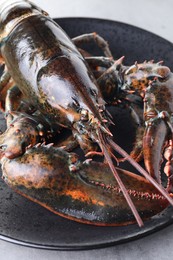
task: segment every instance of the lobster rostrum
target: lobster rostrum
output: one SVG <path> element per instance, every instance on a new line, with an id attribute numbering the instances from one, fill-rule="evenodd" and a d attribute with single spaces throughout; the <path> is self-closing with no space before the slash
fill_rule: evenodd
<path id="1" fill-rule="evenodd" d="M 45 118 L 49 126 L 56 125 L 59 132 L 63 128 L 70 129 L 81 148 L 88 157 L 99 153 L 95 150 L 100 148 L 100 153 L 103 154 L 108 165 L 97 163 L 90 163 L 88 167 L 76 160 L 76 155 L 65 152 L 63 148 L 57 149 L 43 146 L 30 148 L 24 155 L 16 158 L 20 153 L 13 153 L 13 144 L 10 149 L 12 157 L 2 150 L 1 159 L 4 179 L 10 186 L 23 195 L 59 214 L 83 222 L 103 225 L 110 222 L 115 225 L 122 221 L 118 221 L 115 216 L 118 208 L 122 207 L 121 213 L 126 211 L 122 205 L 122 200 L 117 198 L 124 196 L 133 213 L 134 217 L 123 216 L 124 223 L 133 222 L 135 217 L 139 225 L 143 224 L 137 210 L 139 205 L 135 206 L 131 198 L 138 194 L 140 198 L 155 198 L 162 201 L 153 212 L 158 212 L 168 205 L 168 201 L 173 205 L 172 199 L 162 187 L 122 149 L 113 141 L 109 127 L 111 120 L 109 114 L 105 108 L 105 104 L 96 81 L 84 58 L 73 43 L 61 28 L 49 17 L 47 13 L 28 1 L 20 1 L 10 0 L 3 3 L 0 7 L 0 29 L 1 55 L 9 74 L 17 85 L 17 91 L 19 98 L 26 101 Z M 112 150 L 116 150 L 133 165 L 156 187 L 158 191 L 152 186 L 153 190 L 145 193 L 143 186 L 142 191 L 136 192 L 133 186 L 133 180 L 138 180 L 136 185 L 146 183 L 145 178 L 140 178 L 117 169 L 113 163 L 114 156 Z M 8 127 L 13 125 L 11 114 L 9 110 L 13 110 L 14 94 L 7 95 L 5 102 Z M 91 215 L 92 206 L 85 210 L 86 215 L 82 213 L 85 206 L 91 202 L 97 215 L 101 206 L 104 212 L 109 211 L 109 219 L 99 217 L 91 219 L 87 215 Z M 26 181 L 32 178 L 33 169 L 31 163 L 38 162 L 38 166 L 34 180 Z M 125 182 L 130 182 L 131 192 L 126 189 L 118 173 L 126 178 Z M 46 199 L 42 201 L 42 193 L 44 185 L 53 193 L 44 191 Z M 43 180 L 40 175 L 45 166 L 45 162 L 48 162 Z M 103 175 L 93 169 L 101 167 L 105 168 Z M 104 195 L 109 197 L 109 205 L 105 202 L 105 198 L 98 199 Z M 119 187 L 117 197 L 115 191 L 117 186 L 116 181 Z M 22 167 L 24 161 L 24 170 L 20 171 L 18 165 Z M 17 174 L 11 172 L 10 164 Z M 64 198 L 59 208 L 54 204 L 58 204 Z M 80 191 L 80 186 L 84 187 L 84 191 Z M 64 206 L 65 201 L 69 201 L 68 205 Z M 52 152 L 55 153 L 55 157 L 51 157 Z M 106 174 L 109 181 L 104 180 Z M 57 156 L 58 164 L 54 163 Z M 27 148 L 28 142 L 23 142 Z M 156 204 L 151 201 L 151 207 Z M 66 212 L 60 209 L 66 207 Z M 16 138 L 15 134 L 9 138 Z M 70 165 L 67 163 L 71 157 Z M 115 199 L 117 205 L 112 203 Z M 40 155 L 40 163 L 37 160 Z M 64 174 L 65 182 L 62 181 Z M 18 177 L 18 173 L 23 176 Z M 111 214 L 115 214 L 112 219 Z"/>

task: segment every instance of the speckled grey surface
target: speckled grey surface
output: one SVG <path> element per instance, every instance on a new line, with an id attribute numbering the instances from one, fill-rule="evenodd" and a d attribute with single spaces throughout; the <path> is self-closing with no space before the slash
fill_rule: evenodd
<path id="1" fill-rule="evenodd" d="M 60 17 L 67 16 L 78 16 L 106 18 L 126 22 L 152 31 L 168 39 L 173 41 L 173 32 L 171 27 L 172 21 L 172 11 L 173 5 L 172 1 L 157 1 L 153 0 L 141 1 L 134 0 L 130 1 L 126 0 L 119 1 L 109 0 L 105 2 L 94 0 L 83 1 L 73 0 L 75 1 L 61 0 L 57 1 L 53 0 L 45 1 L 37 0 L 34 2 L 45 8 L 51 14 L 55 17 L 60 16 Z M 173 226 L 169 226 L 163 230 L 141 239 L 121 245 L 117 245 L 112 247 L 101 249 L 86 251 L 71 252 L 63 251 L 50 251 L 30 248 L 14 245 L 0 240 L 0 245 L 1 259 L 20 259 L 38 259 L 77 259 L 75 258 L 84 259 L 129 259 L 171 259 L 173 238 Z M 11 226 L 15 225 L 11 219 Z M 31 213 L 31 220 L 32 218 L 32 211 Z"/>

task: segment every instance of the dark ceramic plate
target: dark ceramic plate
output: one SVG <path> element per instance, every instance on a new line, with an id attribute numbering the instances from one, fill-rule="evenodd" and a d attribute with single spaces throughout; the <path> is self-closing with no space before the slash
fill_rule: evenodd
<path id="1" fill-rule="evenodd" d="M 51 249 L 77 250 L 78 249 L 88 249 L 108 246 L 136 239 L 149 234 L 158 230 L 173 222 L 173 209 L 169 208 L 159 215 L 146 222 L 144 228 L 140 228 L 136 225 L 132 225 L 121 227 L 99 227 L 81 224 L 62 218 L 31 202 L 11 191 L 2 181 L 0 188 L 0 238 L 9 241 L 19 244 L 40 248 Z M 133 64 L 136 60 L 140 62 L 153 59 L 157 61 L 163 60 L 173 70 L 173 64 L 172 60 L 173 54 L 173 45 L 169 42 L 153 34 L 138 28 L 125 24 L 107 20 L 80 18 L 66 18 L 56 20 L 71 37 L 95 31 L 104 37 L 108 42 L 115 58 L 118 58 L 125 54 L 126 58 L 126 64 Z M 116 131 L 120 133 L 124 136 L 129 136 L 134 127 L 129 128 L 129 120 L 124 112 L 116 110 L 116 119 L 118 122 Z M 90 44 L 88 48 L 96 55 L 101 55 L 95 45 Z M 130 145 L 129 138 L 125 141 L 123 137 L 125 145 Z M 128 127 L 124 127 L 127 123 Z"/>

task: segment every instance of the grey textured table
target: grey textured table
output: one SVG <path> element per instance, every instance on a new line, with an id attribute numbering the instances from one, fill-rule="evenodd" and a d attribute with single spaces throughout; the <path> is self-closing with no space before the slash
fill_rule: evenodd
<path id="1" fill-rule="evenodd" d="M 143 28 L 161 36 L 172 42 L 173 42 L 173 29 L 172 31 L 173 17 L 172 13 L 173 9 L 173 0 L 144 0 L 146 1 L 138 0 L 120 0 L 122 1 L 112 0 L 103 1 L 97 0 L 72 0 L 74 1 L 66 0 L 50 0 L 48 1 L 38 0 L 33 1 L 46 10 L 53 17 L 92 17 L 110 19 L 127 23 Z M 146 259 L 151 260 L 158 259 L 172 259 L 173 229 L 173 225 L 158 232 L 138 240 L 117 246 L 94 250 L 75 251 L 71 252 L 67 251 L 50 251 L 30 248 L 9 243 L 1 240 L 0 243 L 0 259 L 4 260 L 14 260 L 18 259 L 31 260 L 44 259 L 48 260 L 59 259 L 108 259 L 119 259 L 117 260 L 136 259 L 141 260 Z"/>

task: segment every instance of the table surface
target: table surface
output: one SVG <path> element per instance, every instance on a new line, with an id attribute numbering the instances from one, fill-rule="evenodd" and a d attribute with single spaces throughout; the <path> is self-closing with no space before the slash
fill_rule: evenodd
<path id="1" fill-rule="evenodd" d="M 159 35 L 172 42 L 173 42 L 173 32 L 172 28 L 173 20 L 172 12 L 173 8 L 173 0 L 147 0 L 143 1 L 133 0 L 130 1 L 124 0 L 119 1 L 115 0 L 99 1 L 101 0 L 72 0 L 74 1 L 66 0 L 50 0 L 48 1 L 38 0 L 33 1 L 47 11 L 53 17 L 90 17 L 110 19 L 127 23 L 147 30 Z M 0 256 L 1 260 L 18 259 L 31 260 L 44 259 L 48 260 L 61 259 L 61 260 L 68 259 L 72 260 L 77 258 L 82 260 L 85 259 L 116 259 L 120 260 L 133 259 L 144 260 L 142 259 L 154 260 L 165 259 L 163 260 L 171 259 L 173 239 L 173 225 L 172 225 L 156 233 L 129 243 L 96 250 L 70 251 L 56 251 L 36 249 L 17 245 L 0 240 Z"/>

